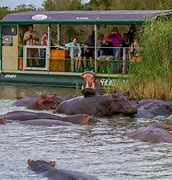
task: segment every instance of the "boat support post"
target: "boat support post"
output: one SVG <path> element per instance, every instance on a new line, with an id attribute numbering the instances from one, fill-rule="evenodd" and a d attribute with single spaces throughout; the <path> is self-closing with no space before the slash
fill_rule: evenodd
<path id="1" fill-rule="evenodd" d="M 2 24 L 0 24 L 0 70 L 2 73 Z"/>
<path id="2" fill-rule="evenodd" d="M 94 46 L 95 50 L 94 48 L 95 54 L 95 61 L 94 65 L 95 73 L 97 72 L 97 26 L 95 23 L 94 27 L 95 35 L 95 48 Z"/>
<path id="3" fill-rule="evenodd" d="M 61 37 L 61 25 L 59 23 L 57 26 L 57 44 L 60 45 Z"/>
<path id="4" fill-rule="evenodd" d="M 50 68 L 50 47 L 51 43 L 50 45 L 51 39 L 51 26 L 49 23 L 48 28 L 48 45 L 47 43 L 48 48 L 46 49 L 48 49 L 46 53 L 47 65 L 46 65 L 49 72 Z"/>

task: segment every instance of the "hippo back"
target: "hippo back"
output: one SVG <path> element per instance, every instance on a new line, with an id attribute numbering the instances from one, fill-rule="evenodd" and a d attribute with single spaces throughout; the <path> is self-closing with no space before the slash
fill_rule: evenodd
<path id="1" fill-rule="evenodd" d="M 74 171 L 70 170 L 60 169 L 53 169 L 45 173 L 45 174 L 49 179 L 54 180 L 99 180 L 96 177 L 89 175 L 83 172 Z"/>
<path id="2" fill-rule="evenodd" d="M 28 162 L 29 168 L 34 171 L 38 173 L 42 173 L 44 176 L 48 177 L 49 180 L 99 180 L 96 177 L 85 174 L 87 173 L 81 172 L 68 170 L 62 169 L 56 169 L 55 166 L 55 161 L 51 161 L 49 162 L 42 160 L 35 160 L 37 161 L 31 160 L 29 158 Z"/>
<path id="3" fill-rule="evenodd" d="M 166 117 L 172 114 L 172 106 L 171 102 L 159 100 L 143 100 L 139 102 L 138 110 L 137 114 L 134 115 L 134 117 L 139 118 L 156 118 L 156 116 L 162 116 Z"/>
<path id="4" fill-rule="evenodd" d="M 109 116 L 115 114 L 115 113 L 132 114 L 137 112 L 137 109 L 134 103 L 130 102 L 126 97 L 121 94 L 110 94 L 106 95 L 97 95 L 89 97 L 78 96 L 78 97 L 67 100 L 60 103 L 57 107 L 55 111 L 55 112 L 69 114 L 78 114 L 80 113 L 92 115 L 99 117 L 104 116 Z"/>
<path id="5" fill-rule="evenodd" d="M 140 128 L 137 130 L 133 132 L 128 134 L 129 139 L 130 138 L 139 140 L 144 142 L 157 143 L 165 142 L 168 143 L 172 143 L 172 135 L 166 130 L 161 128 L 151 127 L 147 127 L 145 128 Z"/>

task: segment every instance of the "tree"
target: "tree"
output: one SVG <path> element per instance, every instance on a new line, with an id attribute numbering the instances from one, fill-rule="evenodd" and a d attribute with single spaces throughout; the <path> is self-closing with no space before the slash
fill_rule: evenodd
<path id="1" fill-rule="evenodd" d="M 11 11 L 9 8 L 10 7 L 3 6 L 1 7 L 0 5 L 0 13 L 1 11 L 0 16 L 0 20 L 3 19 L 4 16 L 12 12 Z"/>
<path id="2" fill-rule="evenodd" d="M 21 4 L 17 6 L 16 7 L 14 11 L 15 12 L 21 12 L 32 11 L 36 10 L 36 7 L 34 5 L 30 4 L 29 5 L 23 4 Z"/>
<path id="3" fill-rule="evenodd" d="M 44 10 L 52 10 L 50 11 L 55 10 L 61 11 L 68 10 L 78 10 L 82 9 L 83 5 L 82 6 L 81 0 L 62 0 L 64 1 L 58 0 L 44 0 L 43 4 Z"/>

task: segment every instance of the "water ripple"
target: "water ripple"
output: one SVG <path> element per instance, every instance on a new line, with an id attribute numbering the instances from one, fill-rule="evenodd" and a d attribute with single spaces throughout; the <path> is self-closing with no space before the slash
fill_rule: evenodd
<path id="1" fill-rule="evenodd" d="M 8 123 L 10 124 L 0 126 L 0 149 L 1 153 L 0 160 L 0 165 L 1 169 L 0 174 L 1 180 L 8 180 L 12 179 L 19 180 L 30 180 L 47 179 L 27 169 L 26 159 L 33 159 L 56 160 L 58 167 L 67 169 L 84 171 L 85 172 L 96 176 L 101 180 L 126 180 L 159 179 L 157 180 L 171 179 L 172 173 L 172 150 L 170 144 L 157 144 L 155 145 L 127 139 L 126 133 L 136 128 L 139 124 L 134 119 L 126 118 L 113 118 L 109 119 L 103 118 L 96 126 L 83 126 L 75 125 L 72 127 L 55 126 L 51 127 L 40 127 L 25 125 L 17 123 Z M 0 114 L 13 110 L 18 110 L 18 108 L 12 106 L 13 100 L 6 100 L 2 99 L 0 102 Z"/>

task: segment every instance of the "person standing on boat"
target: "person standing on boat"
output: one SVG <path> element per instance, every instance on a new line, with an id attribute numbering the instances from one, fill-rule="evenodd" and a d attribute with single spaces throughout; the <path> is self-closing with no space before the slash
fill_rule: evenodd
<path id="1" fill-rule="evenodd" d="M 94 48 L 95 44 L 95 31 L 93 30 L 92 32 L 87 38 L 85 42 L 87 45 L 88 43 L 89 48 L 92 54 L 94 51 L 95 46 Z"/>
<path id="2" fill-rule="evenodd" d="M 123 37 L 122 42 L 123 54 L 122 52 L 123 56 L 123 60 L 129 59 L 129 39 L 127 35 L 127 33 L 123 33 Z"/>
<path id="3" fill-rule="evenodd" d="M 72 42 L 65 44 L 65 47 L 69 49 L 70 51 L 70 58 L 73 59 L 74 59 L 75 65 L 75 71 L 78 72 L 80 71 L 81 65 L 81 54 L 82 50 L 81 52 L 81 47 L 79 43 L 77 43 L 77 38 L 73 38 Z"/>
<path id="4" fill-rule="evenodd" d="M 118 28 L 116 27 L 114 27 L 110 35 L 112 43 L 113 43 L 113 48 L 114 46 L 113 51 L 113 55 L 115 60 L 118 60 L 120 56 L 120 48 L 122 41 L 122 37 L 120 33 L 119 32 Z"/>
<path id="5" fill-rule="evenodd" d="M 41 46 L 47 46 L 48 44 L 48 33 L 44 33 L 41 39 Z M 46 55 L 46 49 L 42 48 L 40 52 L 41 58 L 45 59 Z"/>
<path id="6" fill-rule="evenodd" d="M 90 66 L 89 69 L 91 68 L 92 69 L 94 67 L 93 62 L 93 54 L 91 50 L 89 49 L 88 44 L 85 43 L 83 49 L 82 48 L 82 53 L 81 53 L 84 69 L 84 70 L 88 68 L 87 65 L 89 61 Z"/>
<path id="7" fill-rule="evenodd" d="M 127 32 L 127 36 L 129 40 L 129 45 L 130 47 L 135 38 L 137 31 L 137 29 L 135 25 L 132 25 L 129 27 L 129 31 Z"/>
<path id="8" fill-rule="evenodd" d="M 37 45 L 37 44 L 39 40 L 38 36 L 36 31 L 33 30 L 33 25 L 31 24 L 32 25 L 28 25 L 28 32 L 27 30 L 24 34 L 24 41 L 26 45 Z M 27 59 L 29 59 L 29 66 L 33 66 L 33 56 L 35 59 L 36 65 L 39 65 L 38 56 L 38 50 L 35 48 L 27 48 Z"/>

